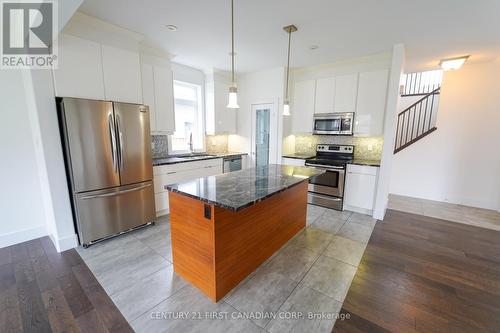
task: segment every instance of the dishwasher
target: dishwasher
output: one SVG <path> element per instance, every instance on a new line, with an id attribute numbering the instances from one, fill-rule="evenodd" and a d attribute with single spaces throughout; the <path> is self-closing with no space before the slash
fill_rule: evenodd
<path id="1" fill-rule="evenodd" d="M 241 156 L 237 156 L 235 157 L 225 157 L 223 160 L 223 173 L 226 173 L 235 171 L 242 170 L 242 158 Z"/>

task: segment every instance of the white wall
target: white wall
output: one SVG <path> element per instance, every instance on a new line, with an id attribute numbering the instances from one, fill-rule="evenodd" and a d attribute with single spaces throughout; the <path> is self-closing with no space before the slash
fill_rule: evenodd
<path id="1" fill-rule="evenodd" d="M 500 59 L 494 62 L 479 64 L 465 64 L 460 70 L 445 72 L 441 93 L 439 112 L 437 116 L 437 131 L 395 155 L 390 189 L 391 193 L 414 197 L 493 209 L 499 209 L 500 195 L 500 100 L 497 95 L 500 90 Z"/>
<path id="2" fill-rule="evenodd" d="M 29 116 L 27 111 L 26 98 L 24 87 L 23 74 L 21 70 L 3 70 L 0 76 L 0 84 L 1 102 L 0 113 L 2 120 L 0 124 L 0 154 L 1 158 L 0 169 L 0 209 L 2 216 L 0 226 L 0 248 L 31 239 L 47 235 L 41 188 L 37 170 L 37 164 L 35 154 L 35 143 L 32 136 Z"/>
<path id="3" fill-rule="evenodd" d="M 406 56 L 404 44 L 396 44 L 393 48 L 390 74 L 389 78 L 387 100 L 384 121 L 384 140 L 380 167 L 373 213 L 373 217 L 383 221 L 387 207 L 390 188 L 391 177 L 394 161 L 393 149 L 396 127 L 396 116 L 400 107 L 399 105 L 401 100 L 399 93 L 399 87 L 405 64 Z"/>
<path id="4" fill-rule="evenodd" d="M 61 198 L 61 189 L 67 193 L 64 167 L 61 163 L 59 136 L 54 103 L 54 96 L 50 71 L 44 70 L 3 70 L 0 76 L 0 107 L 2 120 L 0 124 L 0 155 L 2 159 L 0 166 L 0 210 L 2 214 L 2 221 L 0 225 L 0 247 L 6 246 L 50 234 L 58 250 L 65 246 L 74 246 L 75 234 L 71 218 L 69 228 L 60 229 L 60 235 L 67 237 L 64 244 L 59 244 L 55 213 L 61 219 L 69 213 L 69 200 L 66 196 Z M 82 2 L 81 0 L 59 1 L 58 21 L 60 31 Z M 49 182 L 54 184 L 53 188 L 49 188 Z M 62 165 L 63 171 L 60 175 Z"/>
<path id="5" fill-rule="evenodd" d="M 31 132 L 35 141 L 35 154 L 38 166 L 38 175 L 41 186 L 47 227 L 49 235 L 58 251 L 63 251 L 77 246 L 78 242 L 74 226 L 62 149 L 55 103 L 55 92 L 53 84 L 51 70 L 33 70 L 24 74 L 24 87 L 31 126 Z"/>
<path id="6" fill-rule="evenodd" d="M 242 75 L 237 77 L 238 91 L 238 100 L 240 108 L 237 112 L 237 135 L 230 135 L 228 138 L 228 146 L 229 151 L 238 151 L 251 153 L 252 122 L 251 105 L 262 103 L 275 103 L 277 108 L 278 122 L 278 139 L 276 143 L 276 147 L 271 147 L 272 150 L 270 158 L 270 163 L 276 163 L 281 160 L 283 124 L 282 117 L 285 69 L 281 67 Z"/>
<path id="7" fill-rule="evenodd" d="M 205 75 L 203 71 L 187 66 L 173 62 L 171 64 L 172 68 L 173 76 L 174 81 L 175 80 L 186 82 L 199 85 L 204 86 L 205 79 Z"/>

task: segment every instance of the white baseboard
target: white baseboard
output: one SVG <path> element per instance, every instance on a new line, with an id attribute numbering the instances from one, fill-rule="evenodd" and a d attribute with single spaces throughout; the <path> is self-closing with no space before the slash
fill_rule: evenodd
<path id="1" fill-rule="evenodd" d="M 68 236 L 60 238 L 59 237 L 58 243 L 59 241 L 59 247 L 58 251 L 61 252 L 77 247 L 79 245 L 77 235 L 75 234 L 73 234 Z"/>
<path id="2" fill-rule="evenodd" d="M 165 215 L 169 214 L 169 209 L 164 209 L 166 210 L 162 210 L 156 211 L 156 217 L 164 216 Z"/>
<path id="3" fill-rule="evenodd" d="M 363 208 L 351 206 L 344 204 L 344 210 L 346 210 L 359 213 L 361 214 L 368 215 L 372 216 L 373 212 L 373 210 L 371 210 Z"/>
<path id="4" fill-rule="evenodd" d="M 47 236 L 47 231 L 45 225 L 41 225 L 33 228 L 28 228 L 13 232 L 0 235 L 0 248 L 1 248 L 16 244 L 42 237 Z"/>

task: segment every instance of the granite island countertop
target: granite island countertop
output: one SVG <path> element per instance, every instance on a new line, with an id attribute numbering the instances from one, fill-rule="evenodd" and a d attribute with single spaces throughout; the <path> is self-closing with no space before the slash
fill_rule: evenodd
<path id="1" fill-rule="evenodd" d="M 246 169 L 223 174 L 195 179 L 177 184 L 167 185 L 165 189 L 200 200 L 204 202 L 234 211 L 238 211 L 242 209 L 257 203 L 273 195 L 281 192 L 325 171 L 308 167 L 289 166 L 272 164 L 265 167 Z"/>

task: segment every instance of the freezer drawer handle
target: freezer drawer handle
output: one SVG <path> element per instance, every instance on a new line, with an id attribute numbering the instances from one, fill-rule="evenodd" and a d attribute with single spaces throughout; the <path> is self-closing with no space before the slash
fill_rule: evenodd
<path id="1" fill-rule="evenodd" d="M 86 196 L 81 198 L 81 200 L 86 200 L 90 199 L 106 197 L 110 197 L 128 193 L 140 190 L 151 186 L 151 184 L 147 184 L 135 188 L 129 189 L 111 193 L 101 194 Z"/>

